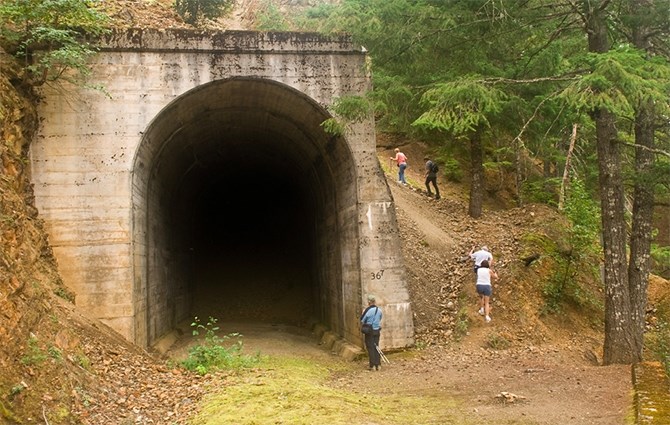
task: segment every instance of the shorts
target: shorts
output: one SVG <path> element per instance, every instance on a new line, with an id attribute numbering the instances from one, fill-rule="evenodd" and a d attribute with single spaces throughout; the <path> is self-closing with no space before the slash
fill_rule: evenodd
<path id="1" fill-rule="evenodd" d="M 479 295 L 487 296 L 491 296 L 492 292 L 492 286 L 490 285 L 482 285 L 478 284 L 477 286 L 476 284 L 476 290 Z"/>

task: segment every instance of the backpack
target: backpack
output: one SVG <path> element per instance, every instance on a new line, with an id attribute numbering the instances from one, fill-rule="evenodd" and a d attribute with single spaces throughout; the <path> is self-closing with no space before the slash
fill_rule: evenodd
<path id="1" fill-rule="evenodd" d="M 439 169 L 438 165 L 432 161 L 430 169 L 431 173 L 438 173 Z"/>

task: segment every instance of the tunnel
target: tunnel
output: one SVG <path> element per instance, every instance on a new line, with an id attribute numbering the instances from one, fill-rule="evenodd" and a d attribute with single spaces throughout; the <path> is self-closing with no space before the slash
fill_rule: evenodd
<path id="1" fill-rule="evenodd" d="M 213 317 L 220 321 L 274 323 L 303 326 L 320 321 L 336 331 L 344 326 L 342 259 L 358 256 L 356 227 L 352 226 L 356 195 L 356 172 L 347 143 L 341 138 L 326 133 L 321 125 L 330 114 L 306 95 L 280 83 L 258 78 L 231 78 L 199 86 L 177 98 L 160 111 L 143 135 L 133 169 L 132 190 L 135 321 L 136 332 L 145 333 L 149 345 L 187 319 Z M 360 297 L 360 289 L 354 291 L 353 297 Z"/>

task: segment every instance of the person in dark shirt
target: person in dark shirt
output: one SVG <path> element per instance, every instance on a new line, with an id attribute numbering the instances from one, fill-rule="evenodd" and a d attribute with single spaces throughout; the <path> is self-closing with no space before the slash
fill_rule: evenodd
<path id="1" fill-rule="evenodd" d="M 437 171 L 436 164 L 431 160 L 427 157 L 424 157 L 426 171 L 425 176 L 425 184 L 428 196 L 432 197 L 433 195 L 429 184 L 432 183 L 435 193 L 435 199 L 438 200 L 440 199 L 439 189 L 437 185 Z"/>

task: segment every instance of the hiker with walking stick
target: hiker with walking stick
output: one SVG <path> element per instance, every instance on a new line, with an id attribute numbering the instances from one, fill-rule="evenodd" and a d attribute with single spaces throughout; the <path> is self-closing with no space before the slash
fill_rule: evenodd
<path id="1" fill-rule="evenodd" d="M 361 329 L 365 338 L 365 346 L 368 353 L 369 361 L 369 365 L 368 370 L 372 371 L 381 369 L 381 355 L 378 349 L 380 338 L 382 312 L 376 304 L 376 298 L 373 294 L 367 296 L 368 305 L 361 315 L 360 319 L 361 325 Z"/>

